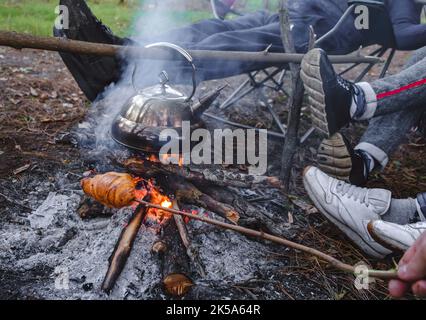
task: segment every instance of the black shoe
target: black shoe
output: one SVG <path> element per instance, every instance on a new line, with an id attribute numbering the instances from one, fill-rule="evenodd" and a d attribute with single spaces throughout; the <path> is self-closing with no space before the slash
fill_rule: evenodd
<path id="1" fill-rule="evenodd" d="M 330 137 L 351 122 L 351 118 L 350 111 L 353 100 L 358 105 L 355 117 L 364 113 L 366 106 L 365 95 L 363 91 L 354 84 L 342 78 L 336 74 L 325 52 L 321 49 L 314 49 L 306 54 L 302 62 L 302 67 L 301 76 L 304 83 L 311 107 L 311 117 L 315 126 Z"/>
<path id="2" fill-rule="evenodd" d="M 211 4 L 214 16 L 218 19 L 223 20 L 225 20 L 226 16 L 230 13 L 232 12 L 232 4 L 231 6 L 225 3 L 224 3 L 220 0 L 211 0 Z"/>
<path id="3" fill-rule="evenodd" d="M 324 139 L 319 147 L 317 157 L 318 167 L 325 173 L 335 178 L 352 184 L 357 186 L 364 187 L 368 180 L 368 172 L 365 161 L 367 160 L 362 153 L 362 152 L 354 150 L 347 139 L 341 133 L 337 133 L 330 138 Z"/>
<path id="4" fill-rule="evenodd" d="M 67 53 L 60 53 L 61 57 L 81 89 L 89 100 L 93 101 L 103 91 L 105 87 L 112 83 L 117 81 L 120 77 L 123 63 L 120 58 L 91 56 Z M 55 27 L 53 32 L 55 37 L 62 37 L 74 40 L 108 44 L 123 45 L 129 40 L 120 38 L 114 35 L 109 28 L 102 24 L 93 14 L 84 0 L 61 0 L 60 5 L 66 6 L 69 11 L 69 29 L 56 29 Z"/>

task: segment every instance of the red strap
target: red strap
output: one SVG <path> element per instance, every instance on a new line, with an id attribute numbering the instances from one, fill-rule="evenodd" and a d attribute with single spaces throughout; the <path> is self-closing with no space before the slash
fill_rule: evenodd
<path id="1" fill-rule="evenodd" d="M 377 95 L 377 100 L 378 100 L 391 96 L 395 95 L 414 88 L 424 85 L 426 85 L 426 79 L 421 79 L 423 80 L 420 80 L 411 84 L 404 86 L 398 89 L 386 92 L 381 93 Z"/>

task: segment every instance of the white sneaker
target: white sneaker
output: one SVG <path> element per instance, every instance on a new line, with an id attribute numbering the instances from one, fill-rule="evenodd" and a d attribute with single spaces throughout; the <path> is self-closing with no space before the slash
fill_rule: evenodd
<path id="1" fill-rule="evenodd" d="M 400 225 L 388 222 L 382 221 L 371 221 L 368 226 L 369 234 L 378 242 L 390 249 L 396 251 L 400 251 L 404 252 L 408 250 L 425 231 L 426 233 L 426 222 L 420 222 L 415 224 L 405 225 Z"/>
<path id="2" fill-rule="evenodd" d="M 316 206 L 328 220 L 334 224 L 367 254 L 376 258 L 382 258 L 391 253 L 391 252 L 376 242 L 370 235 L 367 228 L 369 222 L 373 220 L 379 220 L 389 209 L 391 201 L 391 192 L 383 189 L 370 189 L 360 188 L 355 186 L 333 178 L 327 175 L 315 167 L 307 167 L 304 172 L 304 181 L 305 189 Z"/>

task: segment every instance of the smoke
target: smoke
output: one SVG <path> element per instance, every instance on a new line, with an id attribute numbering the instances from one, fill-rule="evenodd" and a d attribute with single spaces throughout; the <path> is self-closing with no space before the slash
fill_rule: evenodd
<path id="1" fill-rule="evenodd" d="M 129 99 L 136 94 L 134 88 L 139 90 L 150 85 L 158 83 L 158 75 L 164 69 L 168 69 L 165 61 L 137 59 L 131 60 L 127 58 L 123 57 L 125 62 L 120 81 L 109 86 L 94 105 L 101 110 L 100 114 L 96 115 L 96 125 L 95 129 L 96 145 L 96 152 L 102 153 L 117 147 L 116 143 L 112 139 L 110 131 L 113 122 L 115 118 Z M 173 14 L 172 5 L 176 6 L 177 0 L 140 0 L 138 10 L 131 27 L 130 33 L 128 36 L 132 41 L 131 45 L 138 45 L 143 46 L 160 41 L 168 41 L 173 42 L 173 34 L 168 35 L 168 31 L 177 27 L 179 23 Z M 179 0 L 178 2 L 184 5 L 186 0 Z M 134 84 L 132 77 L 135 73 Z"/>

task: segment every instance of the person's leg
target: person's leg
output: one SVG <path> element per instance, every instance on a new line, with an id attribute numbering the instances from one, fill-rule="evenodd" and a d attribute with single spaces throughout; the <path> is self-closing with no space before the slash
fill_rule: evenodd
<path id="1" fill-rule="evenodd" d="M 257 11 L 231 20 L 209 19 L 204 20 L 185 26 L 170 30 L 163 34 L 152 36 L 137 36 L 136 39 L 144 44 L 152 42 L 171 42 L 188 49 L 195 49 L 195 46 L 201 42 L 212 36 L 227 32 L 247 30 L 262 27 L 269 24 L 274 20 L 278 19 L 278 15 L 269 13 L 265 11 Z"/>
<path id="2" fill-rule="evenodd" d="M 383 168 L 386 166 L 390 155 L 394 152 L 399 145 L 403 143 L 410 129 L 418 125 L 421 119 L 425 114 L 425 109 L 422 107 L 411 110 L 406 110 L 374 118 L 370 122 L 368 128 L 361 139 L 359 144 L 355 149 L 369 154 L 375 161 L 375 163 L 379 165 Z M 426 57 L 426 47 L 425 47 L 414 52 L 406 63 L 403 69 L 408 69 L 416 64 Z M 426 100 L 424 104 L 426 105 Z"/>
<path id="3" fill-rule="evenodd" d="M 302 64 L 302 76 L 311 106 L 312 114 L 312 119 L 318 128 L 330 136 L 337 132 L 352 121 L 368 120 L 375 117 L 404 110 L 408 111 L 414 108 L 426 108 L 426 58 L 422 59 L 410 67 L 395 75 L 383 79 L 377 80 L 370 84 L 366 82 L 354 84 L 337 75 L 325 52 L 320 49 L 315 49 L 305 55 Z"/>
<path id="4" fill-rule="evenodd" d="M 354 151 L 351 145 L 341 134 L 337 134 L 329 139 L 325 139 L 321 144 L 318 151 L 318 164 L 321 170 L 330 175 L 339 179 L 350 182 L 356 185 L 365 185 L 368 180 L 369 173 L 378 166 L 385 167 L 388 161 L 389 157 L 404 140 L 408 131 L 412 128 L 416 126 L 421 118 L 425 113 L 423 108 L 416 108 L 412 110 L 408 110 L 377 117 L 372 119 L 365 133 Z M 406 69 L 416 64 L 426 56 L 426 47 L 413 53 L 403 68 Z"/>

